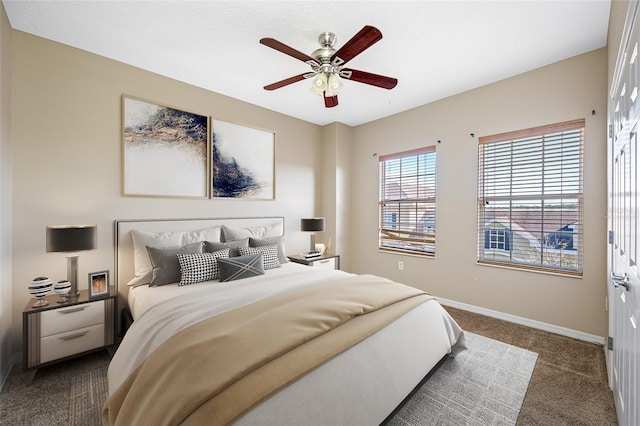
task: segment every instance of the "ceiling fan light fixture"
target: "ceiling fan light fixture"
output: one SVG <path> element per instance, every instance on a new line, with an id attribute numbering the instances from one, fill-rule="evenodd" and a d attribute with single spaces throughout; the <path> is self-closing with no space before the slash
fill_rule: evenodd
<path id="1" fill-rule="evenodd" d="M 327 90 L 328 86 L 328 78 L 325 72 L 319 72 L 315 77 L 312 82 L 311 91 L 316 94 L 322 96 L 325 91 Z"/>
<path id="2" fill-rule="evenodd" d="M 328 82 L 328 86 L 326 91 L 328 96 L 333 96 L 337 95 L 340 90 L 342 89 L 343 85 L 343 84 L 342 80 L 338 74 L 339 73 L 332 73 L 329 75 Z"/>

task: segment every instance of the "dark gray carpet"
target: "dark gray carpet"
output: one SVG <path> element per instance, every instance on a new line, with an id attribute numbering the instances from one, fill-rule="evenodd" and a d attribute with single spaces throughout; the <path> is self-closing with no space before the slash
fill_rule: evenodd
<path id="1" fill-rule="evenodd" d="M 537 358 L 536 353 L 467 332 L 467 344 L 469 348 L 455 358 L 448 358 L 440 367 L 389 420 L 388 425 L 396 426 L 449 425 L 515 425 Z M 106 371 L 109 358 L 106 352 L 91 355 L 54 366 L 39 371 L 32 386 L 25 386 L 21 372 L 16 365 L 0 396 L 0 425 L 100 425 L 100 412 L 107 394 Z"/>
<path id="2" fill-rule="evenodd" d="M 461 353 L 454 358 L 448 358 L 432 376 L 422 385 L 396 414 L 386 424 L 392 426 L 445 425 L 515 425 L 537 360 L 536 353 L 468 332 L 466 332 L 468 350 Z"/>
<path id="3" fill-rule="evenodd" d="M 100 413 L 108 394 L 107 377 L 107 367 L 103 367 L 72 377 L 71 381 L 69 411 L 69 424 L 75 426 L 101 426 L 101 421 Z"/>
<path id="4" fill-rule="evenodd" d="M 85 403 L 88 409 L 93 405 L 90 398 L 82 398 L 82 402 L 78 402 L 78 396 L 88 393 L 79 389 L 79 385 L 85 384 L 97 375 L 101 375 L 106 380 L 106 368 L 110 360 L 109 352 L 105 350 L 39 369 L 32 384 L 27 386 L 20 364 L 14 365 L 0 394 L 0 425 L 33 426 L 66 426 L 70 424 L 79 424 L 91 415 L 87 412 L 79 413 Z M 97 417 L 94 422 L 85 424 L 99 424 L 101 418 Z M 104 401 L 98 401 L 99 407 Z M 74 415 L 69 414 L 73 409 Z"/>

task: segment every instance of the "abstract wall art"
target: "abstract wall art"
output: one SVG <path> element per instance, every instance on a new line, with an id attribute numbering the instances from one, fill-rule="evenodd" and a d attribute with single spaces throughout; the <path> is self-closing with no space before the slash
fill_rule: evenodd
<path id="1" fill-rule="evenodd" d="M 274 132 L 213 119 L 212 124 L 212 174 L 211 198 L 221 198 L 275 200 L 275 136 Z"/>
<path id="2" fill-rule="evenodd" d="M 122 134 L 122 161 L 123 167 L 122 196 L 174 197 L 207 198 L 209 194 L 208 139 L 209 120 L 207 116 L 197 114 L 123 95 L 122 102 L 123 119 Z"/>

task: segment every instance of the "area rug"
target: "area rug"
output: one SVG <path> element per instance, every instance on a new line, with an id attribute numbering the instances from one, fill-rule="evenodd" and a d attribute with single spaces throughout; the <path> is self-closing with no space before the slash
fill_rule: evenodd
<path id="1" fill-rule="evenodd" d="M 515 425 L 537 360 L 536 353 L 465 331 L 468 349 L 454 358 L 449 358 L 422 384 L 396 413 L 387 420 L 386 425 L 392 426 L 461 425 Z M 100 425 L 100 413 L 107 396 L 106 366 L 72 376 L 69 403 L 69 424 L 82 426 Z"/>
<path id="2" fill-rule="evenodd" d="M 447 425 L 515 425 L 537 360 L 536 353 L 465 331 L 468 349 L 454 358 L 448 358 L 415 392 L 405 403 L 385 424 L 392 426 Z"/>
<path id="3" fill-rule="evenodd" d="M 69 403 L 69 425 L 78 426 L 101 426 L 101 413 L 102 407 L 107 397 L 107 367 L 101 368 L 90 371 L 72 377 L 71 381 Z"/>

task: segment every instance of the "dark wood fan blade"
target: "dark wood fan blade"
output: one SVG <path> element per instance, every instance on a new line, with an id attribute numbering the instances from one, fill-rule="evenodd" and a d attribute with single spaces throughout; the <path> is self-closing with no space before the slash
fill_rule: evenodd
<path id="1" fill-rule="evenodd" d="M 290 47 L 272 38 L 261 38 L 260 43 L 304 62 L 308 62 L 310 61 L 318 65 L 320 64 L 312 57 L 308 55 Z"/>
<path id="2" fill-rule="evenodd" d="M 340 77 L 347 79 L 387 89 L 392 89 L 397 86 L 398 81 L 397 79 L 380 75 L 357 70 L 353 69 L 342 69 L 340 73 Z"/>
<path id="3" fill-rule="evenodd" d="M 372 26 L 365 26 L 336 52 L 334 54 L 331 59 L 332 63 L 338 66 L 346 63 L 380 40 L 382 39 L 382 33 L 376 28 Z"/>
<path id="4" fill-rule="evenodd" d="M 271 84 L 263 87 L 266 90 L 274 90 L 288 85 L 305 79 L 307 74 L 308 73 L 304 73 L 304 74 L 297 75 L 277 82 Z"/>
<path id="5" fill-rule="evenodd" d="M 333 96 L 326 96 L 326 91 L 325 93 L 324 100 L 326 109 L 327 108 L 331 108 L 334 107 L 338 105 L 338 99 L 337 95 Z"/>

